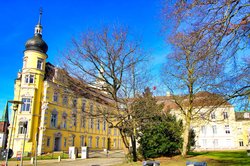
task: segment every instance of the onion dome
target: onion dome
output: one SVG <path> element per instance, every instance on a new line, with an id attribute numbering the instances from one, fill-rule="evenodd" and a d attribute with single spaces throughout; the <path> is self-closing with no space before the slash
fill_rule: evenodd
<path id="1" fill-rule="evenodd" d="M 35 50 L 46 54 L 46 53 L 48 50 L 48 46 L 44 40 L 42 38 L 42 29 L 41 22 L 42 10 L 40 10 L 40 14 L 38 23 L 35 28 L 35 32 L 33 37 L 26 42 L 25 47 L 26 50 Z"/>

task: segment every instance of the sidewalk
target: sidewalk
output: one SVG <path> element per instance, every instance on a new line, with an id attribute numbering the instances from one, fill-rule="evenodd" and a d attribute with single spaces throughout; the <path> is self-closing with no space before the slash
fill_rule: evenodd
<path id="1" fill-rule="evenodd" d="M 51 160 L 38 160 L 37 165 L 38 166 L 51 166 L 49 165 L 58 166 L 93 166 L 91 165 L 100 166 L 109 166 L 122 163 L 124 162 L 124 158 L 97 158 L 79 159 L 79 158 L 75 160 L 67 159 L 62 159 L 61 162 L 57 162 L 59 161 L 55 159 Z M 17 164 L 20 165 L 20 160 L 19 162 L 15 161 L 9 161 L 9 165 L 7 166 L 17 166 Z M 29 162 L 31 161 L 24 161 L 23 164 L 25 166 L 31 166 L 33 165 Z"/>

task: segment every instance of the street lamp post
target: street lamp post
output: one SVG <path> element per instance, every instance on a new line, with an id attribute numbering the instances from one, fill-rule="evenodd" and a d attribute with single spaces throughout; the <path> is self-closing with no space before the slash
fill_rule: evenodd
<path id="1" fill-rule="evenodd" d="M 10 134 L 9 141 L 7 149 L 6 158 L 5 165 L 7 166 L 8 164 L 8 156 L 11 142 L 13 130 L 15 117 L 16 112 L 18 108 L 19 103 L 20 104 L 24 104 L 23 103 L 22 101 L 21 101 L 12 100 L 8 101 L 8 103 L 12 103 L 12 109 L 14 112 L 12 122 L 12 128 Z"/>
<path id="2" fill-rule="evenodd" d="M 20 166 L 23 166 L 23 156 L 25 147 L 25 143 L 27 131 L 27 123 L 26 121 L 23 125 L 24 129 L 24 137 L 23 142 L 22 155 L 21 157 Z"/>

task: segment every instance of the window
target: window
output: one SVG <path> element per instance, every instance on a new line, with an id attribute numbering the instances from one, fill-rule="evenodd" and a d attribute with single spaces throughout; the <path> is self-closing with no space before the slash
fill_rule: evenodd
<path id="1" fill-rule="evenodd" d="M 97 119 L 97 127 L 96 125 L 97 130 L 100 130 L 100 121 L 101 120 Z"/>
<path id="2" fill-rule="evenodd" d="M 238 134 L 242 134 L 242 128 L 240 127 L 238 127 Z"/>
<path id="3" fill-rule="evenodd" d="M 214 139 L 213 142 L 214 147 L 217 147 L 218 145 L 218 139 Z"/>
<path id="4" fill-rule="evenodd" d="M 121 146 L 121 141 L 122 140 L 118 139 L 118 147 L 120 150 Z"/>
<path id="5" fill-rule="evenodd" d="M 63 104 L 66 105 L 68 104 L 68 97 L 64 95 L 63 98 Z"/>
<path id="6" fill-rule="evenodd" d="M 50 144 L 50 137 L 47 137 L 47 145 L 49 148 Z"/>
<path id="7" fill-rule="evenodd" d="M 114 136 L 118 135 L 117 134 L 117 128 L 114 128 Z"/>
<path id="8" fill-rule="evenodd" d="M 37 62 L 37 69 L 38 69 L 42 70 L 43 64 L 43 59 L 38 59 Z"/>
<path id="9" fill-rule="evenodd" d="M 216 118 L 215 113 L 216 112 L 212 112 L 211 115 L 211 119 L 215 119 Z"/>
<path id="10" fill-rule="evenodd" d="M 99 137 L 96 137 L 96 146 L 98 149 L 99 145 Z"/>
<path id="11" fill-rule="evenodd" d="M 21 109 L 21 111 L 30 111 L 31 101 L 31 99 L 29 98 L 22 98 L 22 102 L 23 102 Z"/>
<path id="12" fill-rule="evenodd" d="M 103 137 L 102 140 L 102 147 L 105 148 L 105 137 Z"/>
<path id="13" fill-rule="evenodd" d="M 228 119 L 228 113 L 227 112 L 223 112 L 223 117 L 224 119 Z"/>
<path id="14" fill-rule="evenodd" d="M 68 139 L 64 138 L 64 147 L 68 146 L 67 145 L 67 140 Z"/>
<path id="15" fill-rule="evenodd" d="M 230 134 L 230 129 L 229 125 L 225 125 L 225 132 L 226 134 Z"/>
<path id="16" fill-rule="evenodd" d="M 111 128 L 108 128 L 108 134 L 111 134 Z"/>
<path id="17" fill-rule="evenodd" d="M 205 117 L 205 113 L 200 113 L 201 120 L 202 118 L 204 121 Z"/>
<path id="18" fill-rule="evenodd" d="M 84 143 L 84 136 L 81 136 L 81 146 L 85 146 Z"/>
<path id="19" fill-rule="evenodd" d="M 27 62 L 28 58 L 26 57 L 25 56 L 23 63 L 23 68 L 26 68 L 27 66 Z"/>
<path id="20" fill-rule="evenodd" d="M 92 147 L 92 137 L 91 135 L 88 139 L 88 147 Z"/>
<path id="21" fill-rule="evenodd" d="M 90 120 L 90 128 L 93 129 L 94 127 L 94 119 L 92 117 Z"/>
<path id="22" fill-rule="evenodd" d="M 86 126 L 86 117 L 82 115 L 81 118 L 81 127 L 85 128 Z"/>
<path id="23" fill-rule="evenodd" d="M 72 113 L 72 122 L 73 126 L 76 126 L 77 117 L 75 112 L 73 115 Z"/>
<path id="24" fill-rule="evenodd" d="M 206 147 L 207 143 L 207 140 L 205 139 L 202 140 L 203 147 Z"/>
<path id="25" fill-rule="evenodd" d="M 67 125 L 67 114 L 64 112 L 62 116 L 62 128 L 66 129 Z"/>
<path id="26" fill-rule="evenodd" d="M 19 122 L 19 125 L 18 134 L 25 134 L 27 132 L 27 128 L 28 122 L 26 121 L 24 122 Z"/>
<path id="27" fill-rule="evenodd" d="M 90 113 L 93 113 L 93 104 L 91 102 L 90 107 Z"/>
<path id="28" fill-rule="evenodd" d="M 205 135 L 206 133 L 206 127 L 205 126 L 201 126 L 201 133 Z"/>
<path id="29" fill-rule="evenodd" d="M 241 138 L 239 141 L 239 146 L 242 146 L 240 147 L 244 146 L 243 140 Z"/>
<path id="30" fill-rule="evenodd" d="M 85 112 L 86 102 L 87 101 L 83 100 L 82 105 L 82 113 L 84 113 Z"/>
<path id="31" fill-rule="evenodd" d="M 116 139 L 114 139 L 114 143 L 113 144 L 114 148 L 116 148 Z"/>
<path id="32" fill-rule="evenodd" d="M 75 109 L 77 106 L 77 99 L 73 99 L 72 101 L 72 105 Z"/>
<path id="33" fill-rule="evenodd" d="M 217 129 L 216 125 L 214 125 L 212 126 L 213 134 L 217 134 Z"/>
<path id="34" fill-rule="evenodd" d="M 25 75 L 25 83 L 30 83 L 30 84 L 34 83 L 34 77 L 35 79 L 34 75 Z"/>
<path id="35" fill-rule="evenodd" d="M 103 131 L 107 130 L 106 129 L 106 121 L 104 117 L 103 122 Z"/>
<path id="36" fill-rule="evenodd" d="M 59 93 L 58 92 L 54 92 L 53 99 L 54 102 L 58 102 L 58 97 Z"/>
<path id="37" fill-rule="evenodd" d="M 72 135 L 72 146 L 76 145 L 75 144 L 75 137 L 76 136 Z"/>
<path id="38" fill-rule="evenodd" d="M 57 123 L 57 112 L 55 111 L 54 110 L 51 114 L 51 127 L 56 127 Z"/>

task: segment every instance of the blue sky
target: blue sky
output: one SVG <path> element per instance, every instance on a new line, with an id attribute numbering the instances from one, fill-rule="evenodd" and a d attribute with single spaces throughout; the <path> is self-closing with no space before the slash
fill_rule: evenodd
<path id="1" fill-rule="evenodd" d="M 56 65 L 57 64 L 57 60 L 60 56 L 60 51 L 63 51 L 70 43 L 71 39 L 89 28 L 97 28 L 103 25 L 118 23 L 129 27 L 132 32 L 138 34 L 142 39 L 144 49 L 148 51 L 153 58 L 151 65 L 151 68 L 155 75 L 159 72 L 160 66 L 169 50 L 165 42 L 165 38 L 161 31 L 161 10 L 162 0 L 118 0 L 114 1 L 110 0 L 76 0 L 72 1 L 68 0 L 45 0 L 41 1 L 35 0 L 27 0 L 23 1 L 14 0 L 10 1 L 2 1 L 0 7 L 0 18 L 1 22 L 0 31 L 1 40 L 0 44 L 1 52 L 0 71 L 1 75 L 0 86 L 0 113 L 1 115 L 7 100 L 12 100 L 14 93 L 14 81 L 17 75 L 17 73 L 22 67 L 22 61 L 25 42 L 33 36 L 34 28 L 37 23 L 39 14 L 39 7 L 43 8 L 42 24 L 43 28 L 43 38 L 49 46 L 49 49 L 47 53 L 49 58 L 46 60 Z"/>

